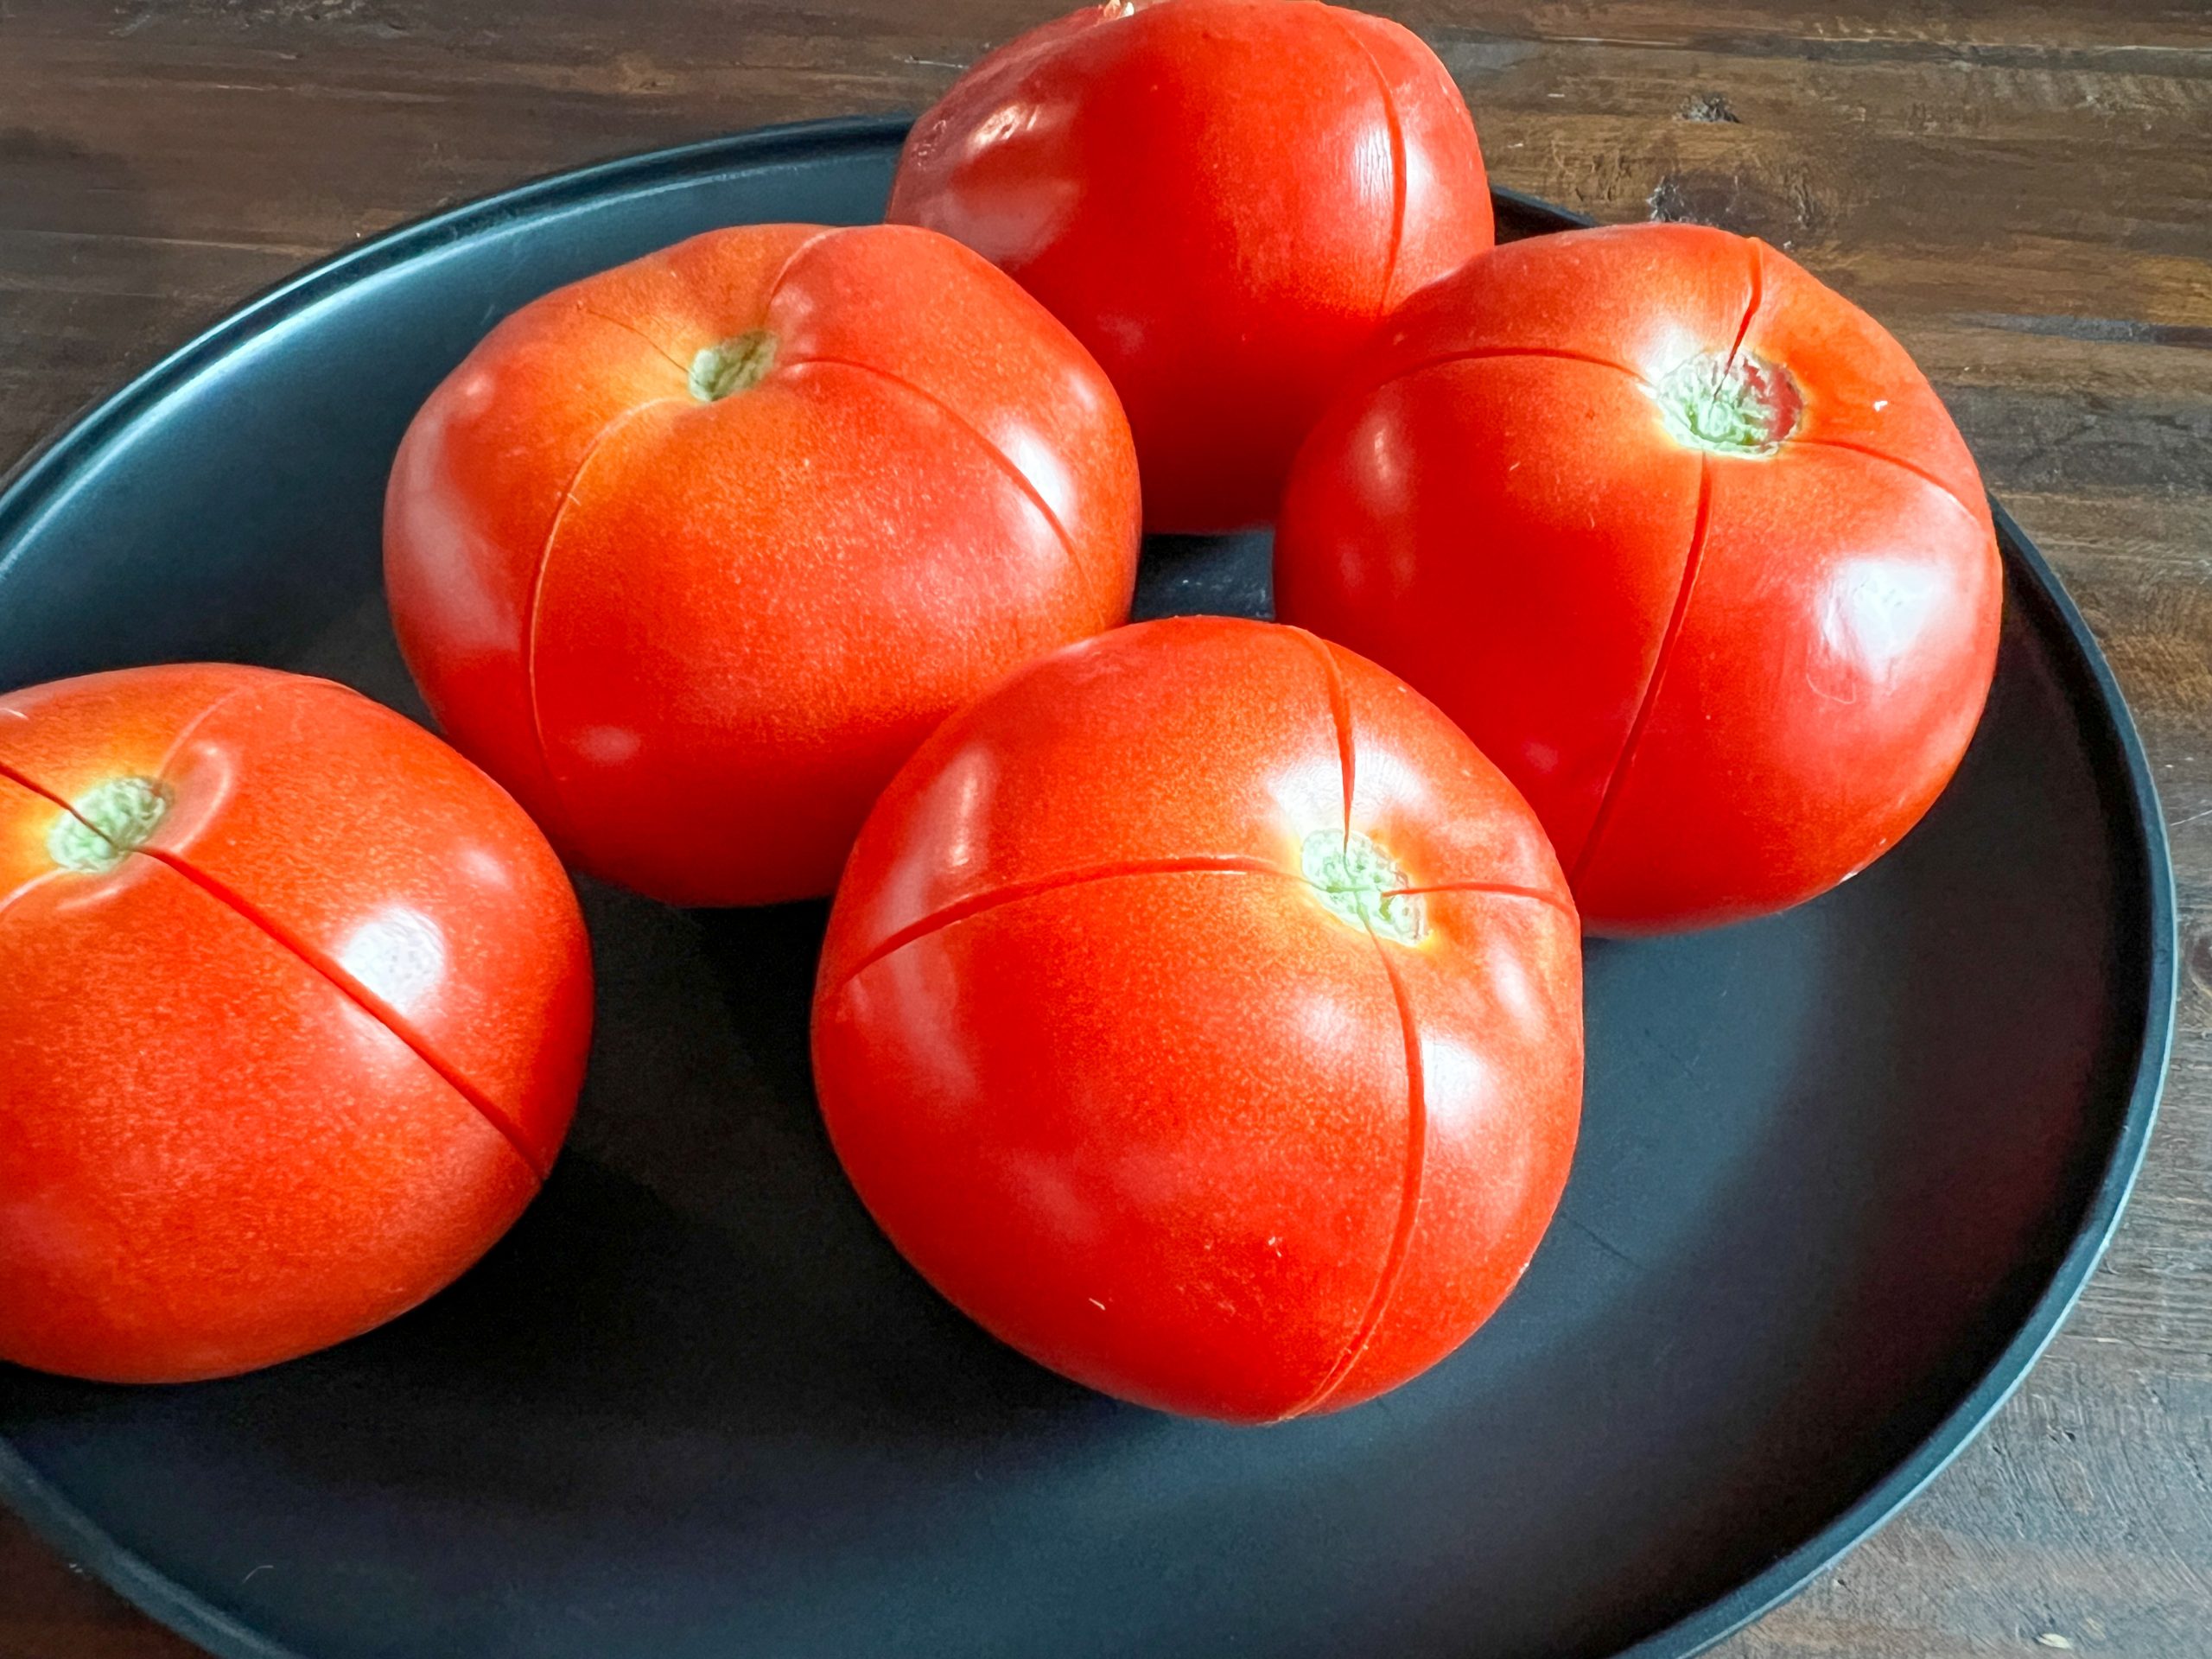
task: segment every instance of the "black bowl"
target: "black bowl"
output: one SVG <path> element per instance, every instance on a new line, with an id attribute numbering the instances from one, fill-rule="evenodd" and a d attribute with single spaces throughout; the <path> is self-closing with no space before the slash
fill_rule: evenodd
<path id="1" fill-rule="evenodd" d="M 1400 1392 L 1334 1418 L 1245 1432 L 1169 1419 L 1084 1392 L 1002 1349 L 935 1298 L 872 1228 L 835 1166 L 810 1095 L 804 1028 L 822 906 L 691 914 L 588 887 L 601 979 L 601 1033 L 573 1145 L 535 1209 L 482 1266 L 421 1312 L 334 1351 L 230 1382 L 128 1391 L 0 1369 L 0 1490 L 49 1537 L 149 1611 L 229 1659 L 727 1659 L 727 1656 L 898 1656 L 1687 1655 L 1762 1611 L 1877 1525 L 1953 1455 L 2020 1379 L 2082 1285 L 2117 1218 L 2151 1124 L 2173 1017 L 2173 905 L 2159 813 L 2127 714 L 2088 632 L 2042 560 L 2000 512 L 2008 580 L 2004 647 L 1990 710 L 1957 781 L 1904 845 L 1847 887 L 1787 915 L 1693 938 L 1590 947 L 1587 1116 L 1563 1211 L 1520 1290 L 1461 1353 Z M 458 210 L 351 251 L 249 306 L 112 398 L 20 469 L 0 502 L 0 686 L 147 660 L 224 657 L 329 674 L 419 715 L 378 593 L 380 486 L 408 416 L 496 317 L 550 287 L 715 225 L 772 219 L 863 222 L 879 215 L 901 129 L 864 121 L 770 131 L 588 169 Z M 1149 547 L 1140 609 L 1268 611 L 1263 537 Z M 1508 233 L 1563 229 L 1572 215 L 1500 192 Z"/>

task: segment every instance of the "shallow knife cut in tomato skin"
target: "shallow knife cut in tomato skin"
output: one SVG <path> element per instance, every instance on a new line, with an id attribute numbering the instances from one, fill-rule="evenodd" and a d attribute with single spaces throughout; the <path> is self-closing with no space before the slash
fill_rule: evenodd
<path id="1" fill-rule="evenodd" d="M 1640 226 L 1543 237 L 1498 249 L 1414 299 L 1381 332 L 1303 448 L 1287 490 L 1274 551 L 1278 613 L 1372 657 L 1433 696 L 1522 789 L 1552 834 L 1588 925 L 1599 932 L 1647 932 L 1722 923 L 1782 908 L 1823 892 L 1871 862 L 1917 823 L 1955 772 L 1974 729 L 1995 669 L 2003 582 L 1991 517 L 1974 464 L 1942 402 L 1901 346 L 1872 320 L 1764 245 L 1701 226 Z"/>
<path id="2" fill-rule="evenodd" d="M 1141 515 L 1134 449 L 1114 391 L 1080 344 L 1013 282 L 950 239 L 906 226 L 755 226 L 709 233 L 546 296 L 502 322 L 433 394 L 404 439 L 387 490 L 384 552 L 392 618 L 411 671 L 452 741 L 516 793 L 568 856 L 592 873 L 673 903 L 728 906 L 826 893 L 875 791 L 951 708 L 1030 656 L 1123 621 L 1133 588 Z"/>
<path id="3" fill-rule="evenodd" d="M 858 842 L 833 911 L 817 980 L 813 1041 L 817 1090 L 834 1146 L 862 1198 L 894 1243 L 943 1294 L 1004 1340 L 1079 1381 L 1147 1405 L 1230 1421 L 1262 1421 L 1351 1405 L 1398 1384 L 1450 1352 L 1498 1305 L 1527 1263 L 1562 1190 L 1579 1116 L 1581 1060 L 1580 930 L 1555 858 L 1519 795 L 1433 707 L 1374 666 L 1297 630 L 1218 617 L 1138 624 L 1042 659 L 946 722 L 888 787 Z"/>
<path id="4" fill-rule="evenodd" d="M 1354 350 L 1391 307 L 1491 244 L 1492 208 L 1471 117 L 1447 71 L 1420 39 L 1395 22 L 1347 8 L 1276 0 L 1157 0 L 1088 8 L 1024 34 L 982 59 L 917 122 L 903 152 L 887 216 L 954 235 L 1015 276 L 1083 340 L 1119 390 L 1137 438 L 1149 529 L 1177 532 L 1230 530 L 1272 517 L 1292 454 Z"/>
<path id="5" fill-rule="evenodd" d="M 248 1370 L 354 1336 L 423 1300 L 480 1256 L 527 1205 L 566 1136 L 588 1047 L 593 983 L 582 918 L 558 858 L 518 806 L 466 760 L 405 718 L 330 683 L 213 664 L 131 670 L 35 686 L 0 698 L 0 1357 L 108 1382 L 179 1381 Z"/>

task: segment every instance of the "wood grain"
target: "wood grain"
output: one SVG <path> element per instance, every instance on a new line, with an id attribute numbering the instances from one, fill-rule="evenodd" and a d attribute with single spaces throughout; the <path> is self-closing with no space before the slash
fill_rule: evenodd
<path id="1" fill-rule="evenodd" d="M 2167 1103 L 2133 1211 L 2071 1323 L 1993 1428 L 1899 1519 L 1806 1594 L 1722 1648 L 1730 1659 L 1945 1659 L 2068 1651 L 2169 1659 L 2212 1655 L 2212 10 L 2197 0 L 1859 1 L 1815 7 L 1738 0 L 1391 0 L 1380 5 L 1430 39 L 1470 97 L 1497 180 L 1614 219 L 1707 219 L 1773 239 L 1886 321 L 1917 355 L 1955 410 L 1995 490 L 2053 559 L 2109 652 L 2138 715 L 2164 794 L 2182 887 L 2186 982 Z M 1054 9 L 1029 0 L 638 0 L 618 7 L 579 0 L 0 0 L 0 463 L 245 296 L 313 257 L 430 209 L 563 166 L 776 120 L 921 107 L 982 50 Z M 27 1659 L 177 1659 L 189 1652 L 0 1521 L 0 1655 Z"/>

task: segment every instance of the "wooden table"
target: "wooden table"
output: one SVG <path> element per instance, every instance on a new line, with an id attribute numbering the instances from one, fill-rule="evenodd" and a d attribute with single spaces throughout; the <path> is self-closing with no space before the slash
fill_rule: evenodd
<path id="1" fill-rule="evenodd" d="M 2051 557 L 2107 649 L 2135 709 L 2164 794 L 2181 887 L 2186 979 L 2166 1107 L 2127 1223 L 2069 1325 L 1993 1427 L 1905 1514 L 1812 1590 L 1719 1650 L 1733 1659 L 2094 1653 L 2164 1659 L 2212 1655 L 2212 32 L 2205 0 L 1844 0 L 1817 9 L 1745 0 L 1379 0 L 1433 42 L 1470 98 L 1496 179 L 1616 221 L 1656 215 L 1707 219 L 1768 238 L 1884 318 L 1916 354 L 1955 410 L 1995 491 Z M 322 254 L 436 207 L 589 160 L 779 120 L 924 106 L 982 48 L 1058 8 L 1039 0 L 0 0 L 0 463 L 243 297 Z M 0 1520 L 0 1654 L 10 1659 L 179 1659 L 190 1652 Z"/>

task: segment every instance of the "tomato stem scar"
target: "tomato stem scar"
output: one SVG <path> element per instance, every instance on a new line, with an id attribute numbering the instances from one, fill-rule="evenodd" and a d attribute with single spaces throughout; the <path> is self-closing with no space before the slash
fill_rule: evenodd
<path id="1" fill-rule="evenodd" d="M 1426 931 L 1423 907 L 1419 896 L 1402 890 L 1411 885 L 1406 874 L 1374 841 L 1361 833 L 1323 830 L 1307 836 L 1301 847 L 1301 871 L 1329 908 L 1344 919 L 1367 927 L 1377 936 L 1402 944 L 1415 943 Z"/>
<path id="2" fill-rule="evenodd" d="M 764 328 L 756 328 L 722 342 L 702 348 L 692 359 L 688 378 L 689 390 L 700 402 L 713 402 L 754 386 L 772 368 L 778 343 L 775 334 Z"/>
<path id="3" fill-rule="evenodd" d="M 1669 434 L 1691 447 L 1720 454 L 1760 457 L 1773 455 L 1798 427 L 1803 409 L 1802 394 L 1786 369 L 1741 351 L 1732 359 L 1710 353 L 1689 358 L 1669 372 L 1652 391 Z"/>
<path id="4" fill-rule="evenodd" d="M 111 870 L 149 838 L 169 809 L 173 798 L 167 787 L 156 779 L 126 775 L 101 782 L 56 817 L 47 839 L 49 855 L 62 868 L 90 874 Z"/>

